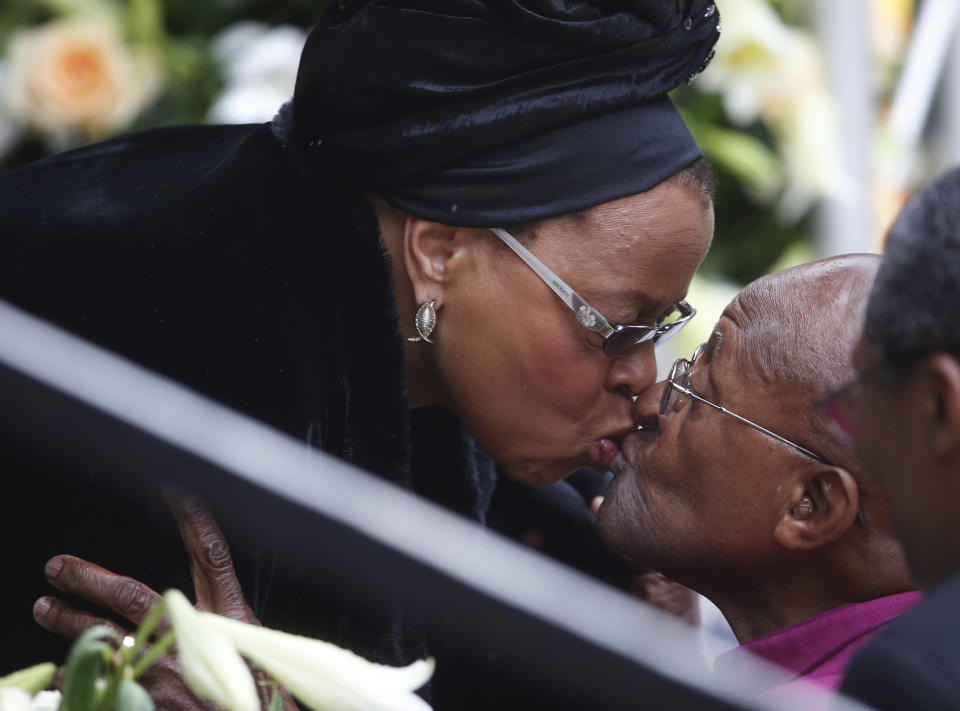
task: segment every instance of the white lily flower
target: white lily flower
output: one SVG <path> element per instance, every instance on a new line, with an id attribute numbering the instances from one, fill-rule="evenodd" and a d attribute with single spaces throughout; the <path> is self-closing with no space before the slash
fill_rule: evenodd
<path id="1" fill-rule="evenodd" d="M 31 696 L 25 691 L 19 688 L 13 687 L 9 688 L 0 689 L 0 711 L 30 711 L 31 701 Z"/>
<path id="2" fill-rule="evenodd" d="M 186 682 L 195 693 L 230 711 L 259 711 L 260 707 L 255 685 L 250 672 L 234 645 L 215 625 L 209 624 L 208 619 L 213 616 L 198 612 L 182 593 L 171 589 L 164 594 L 168 615 L 176 635 L 177 652 Z"/>
<path id="3" fill-rule="evenodd" d="M 62 700 L 61 692 L 53 690 L 45 690 L 37 693 L 33 698 L 31 704 L 30 711 L 58 711 Z"/>
<path id="4" fill-rule="evenodd" d="M 0 711 L 58 711 L 62 699 L 60 691 L 41 691 L 32 697 L 28 692 L 18 687 L 0 688 Z"/>
<path id="5" fill-rule="evenodd" d="M 353 653 L 330 643 L 251 625 L 208 613 L 197 613 L 232 641 L 244 656 L 268 673 L 288 691 L 314 711 L 429 711 L 431 707 L 413 692 L 429 680 L 434 670 L 434 660 L 420 660 L 406 667 L 391 667 L 372 663 Z"/>

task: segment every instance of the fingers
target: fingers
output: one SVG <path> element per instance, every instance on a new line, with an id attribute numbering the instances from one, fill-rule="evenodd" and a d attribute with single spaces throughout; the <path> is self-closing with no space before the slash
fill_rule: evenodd
<path id="1" fill-rule="evenodd" d="M 49 582 L 59 590 L 86 600 L 96 606 L 109 610 L 138 625 L 159 600 L 159 595 L 148 586 L 128 577 L 118 575 L 85 560 L 69 555 L 59 555 L 48 561 L 45 567 L 45 574 Z M 163 628 L 158 628 L 158 632 L 162 632 Z"/>
<path id="2" fill-rule="evenodd" d="M 667 578 L 658 572 L 650 571 L 632 577 L 630 588 L 632 593 L 656 607 L 694 625 L 699 624 L 699 607 L 698 596 L 694 591 Z"/>
<path id="3" fill-rule="evenodd" d="M 139 683 L 146 689 L 154 703 L 156 708 L 165 711 L 218 711 L 216 706 L 194 695 L 184 681 L 181 669 L 175 655 L 169 652 L 152 664 L 139 679 Z"/>
<path id="4" fill-rule="evenodd" d="M 602 505 L 604 500 L 603 496 L 598 495 L 594 497 L 591 501 L 590 506 L 591 510 L 595 516 L 597 516 Z"/>
<path id="5" fill-rule="evenodd" d="M 74 608 L 68 604 L 52 596 L 43 596 L 36 601 L 33 608 L 33 617 L 39 625 L 50 632 L 69 639 L 75 639 L 92 626 L 105 625 L 113 629 L 122 636 L 127 634 L 123 628 L 108 620 Z"/>
<path id="6" fill-rule="evenodd" d="M 191 571 L 199 609 L 246 621 L 255 621 L 252 612 L 246 604 L 231 558 L 228 545 L 218 525 L 208 510 L 198 499 L 179 493 L 167 491 L 165 496 L 177 521 L 184 544 L 190 560 Z"/>

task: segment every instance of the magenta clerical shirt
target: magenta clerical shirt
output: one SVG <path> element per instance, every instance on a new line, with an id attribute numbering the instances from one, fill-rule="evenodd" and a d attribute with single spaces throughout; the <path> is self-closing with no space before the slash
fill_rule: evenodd
<path id="1" fill-rule="evenodd" d="M 840 685 L 846 666 L 855 650 L 873 634 L 921 600 L 919 592 L 905 592 L 868 601 L 841 606 L 757 639 L 719 656 L 715 664 L 715 671 L 720 672 L 726 664 L 733 663 L 745 650 L 784 668 L 798 679 L 815 682 L 835 691 Z"/>

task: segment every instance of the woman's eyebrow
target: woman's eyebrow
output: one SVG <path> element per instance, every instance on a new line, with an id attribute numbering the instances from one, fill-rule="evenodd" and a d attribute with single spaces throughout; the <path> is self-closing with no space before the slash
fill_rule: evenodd
<path id="1" fill-rule="evenodd" d="M 601 291 L 580 291 L 580 295 L 599 310 L 605 316 L 610 316 L 604 312 L 604 304 L 606 308 L 627 309 L 632 313 L 645 313 L 660 309 L 662 305 L 647 292 L 628 290 L 624 291 L 605 290 Z"/>
<path id="2" fill-rule="evenodd" d="M 631 307 L 635 308 L 641 312 L 663 308 L 664 301 L 644 290 L 608 290 L 604 291 L 591 291 L 585 298 L 589 298 L 613 300 L 619 301 L 625 304 L 629 303 Z M 684 298 L 682 297 L 671 302 L 671 305 Z"/>

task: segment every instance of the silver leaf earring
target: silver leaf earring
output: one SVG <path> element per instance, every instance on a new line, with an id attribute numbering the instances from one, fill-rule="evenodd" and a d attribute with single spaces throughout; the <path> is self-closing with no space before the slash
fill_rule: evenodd
<path id="1" fill-rule="evenodd" d="M 436 299 L 430 298 L 420 304 L 415 317 L 415 326 L 419 336 L 406 339 L 412 342 L 425 341 L 429 343 L 434 343 L 429 337 L 435 328 L 437 320 L 437 316 L 435 304 Z"/>

